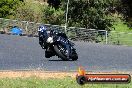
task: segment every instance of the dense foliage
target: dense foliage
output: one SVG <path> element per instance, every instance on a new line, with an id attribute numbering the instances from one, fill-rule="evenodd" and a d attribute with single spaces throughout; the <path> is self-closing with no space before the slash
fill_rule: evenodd
<path id="1" fill-rule="evenodd" d="M 128 22 L 128 25 L 129 23 L 132 28 L 132 0 L 120 0 L 122 1 L 121 4 L 122 4 L 121 13 L 123 13 L 127 22 Z"/>
<path id="2" fill-rule="evenodd" d="M 47 0 L 47 2 L 49 5 L 50 6 L 55 7 L 53 8 L 58 9 L 61 3 L 61 1 L 59 0 Z"/>
<path id="3" fill-rule="evenodd" d="M 12 17 L 12 16 L 15 12 L 14 11 L 17 7 L 17 6 L 20 2 L 20 0 L 0 0 L 0 18 L 8 18 Z"/>
<path id="4" fill-rule="evenodd" d="M 45 23 L 57 25 L 59 24 L 60 25 L 64 23 L 64 12 L 61 8 L 56 10 L 55 8 L 50 7 L 46 7 L 43 11 L 44 15 L 43 13 L 43 22 Z"/>
<path id="5" fill-rule="evenodd" d="M 20 4 L 19 4 L 18 8 L 15 10 L 16 14 L 14 16 L 15 19 L 20 20 L 26 21 L 37 22 L 42 22 L 43 14 L 42 15 L 43 5 L 41 5 L 38 3 L 25 2 Z"/>
<path id="6" fill-rule="evenodd" d="M 72 26 L 81 27 L 98 29 L 103 30 L 110 30 L 113 24 L 113 23 L 116 19 L 116 17 L 120 17 L 122 19 L 120 20 L 126 21 L 131 24 L 132 24 L 132 1 L 130 0 L 69 0 L 70 2 L 69 1 L 68 20 L 68 26 Z M 0 18 L 11 18 L 20 20 L 33 21 L 38 22 L 42 22 L 47 23 L 60 25 L 65 24 L 65 19 L 67 0 L 42 0 L 44 1 L 47 1 L 47 4 L 40 2 L 41 3 L 37 3 L 33 0 L 0 0 Z"/>
<path id="7" fill-rule="evenodd" d="M 91 28 L 103 30 L 107 30 L 109 29 L 107 28 L 112 26 L 112 19 L 111 19 L 106 16 L 109 16 L 110 12 L 108 10 L 108 6 L 109 6 L 108 2 L 105 1 L 107 0 L 91 0 L 87 1 L 81 0 L 75 1 L 77 0 L 73 0 L 71 1 L 70 1 L 68 18 L 69 22 L 69 26 L 75 26 L 87 28 Z"/>

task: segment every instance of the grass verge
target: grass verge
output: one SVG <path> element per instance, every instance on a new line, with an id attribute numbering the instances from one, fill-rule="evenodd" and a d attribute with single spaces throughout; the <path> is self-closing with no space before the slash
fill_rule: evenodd
<path id="1" fill-rule="evenodd" d="M 108 43 L 110 44 L 123 45 L 132 46 L 132 39 L 131 41 L 132 37 L 132 28 L 129 27 L 124 21 L 119 18 L 117 18 L 113 25 L 114 30 L 113 28 L 112 31 L 109 33 L 108 38 Z"/>
<path id="2" fill-rule="evenodd" d="M 75 78 L 68 77 L 62 78 L 64 79 L 54 78 L 42 79 L 38 77 L 30 77 L 26 78 L 1 78 L 0 81 L 0 88 L 81 88 L 79 87 L 84 88 L 132 88 L 132 83 L 128 84 L 86 84 L 82 86 L 77 84 Z"/>

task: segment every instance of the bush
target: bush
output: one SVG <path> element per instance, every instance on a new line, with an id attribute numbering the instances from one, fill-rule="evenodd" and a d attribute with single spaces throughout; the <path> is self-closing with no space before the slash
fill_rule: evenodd
<path id="1" fill-rule="evenodd" d="M 20 2 L 20 0 L 0 0 L 0 18 L 12 18 L 14 13 L 16 12 L 14 12 L 17 7 L 17 6 Z"/>
<path id="2" fill-rule="evenodd" d="M 27 21 L 40 22 L 42 21 L 43 14 L 42 13 L 42 8 L 46 5 L 43 5 L 39 3 L 25 2 L 23 3 L 21 3 L 16 10 L 16 11 L 15 15 L 14 13 L 15 19 Z"/>
<path id="3" fill-rule="evenodd" d="M 47 6 L 48 7 L 44 8 L 43 13 L 44 18 L 43 16 L 43 22 L 49 24 L 59 25 L 64 24 L 64 11 L 60 8 L 56 10 L 55 8 Z"/>

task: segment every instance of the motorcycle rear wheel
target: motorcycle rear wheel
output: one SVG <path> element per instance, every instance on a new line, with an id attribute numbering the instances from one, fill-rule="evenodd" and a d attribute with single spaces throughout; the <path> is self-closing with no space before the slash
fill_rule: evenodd
<path id="1" fill-rule="evenodd" d="M 45 56 L 46 58 L 50 58 L 51 56 L 51 54 L 47 51 L 45 51 Z"/>
<path id="2" fill-rule="evenodd" d="M 71 56 L 71 58 L 74 62 L 75 61 L 78 59 L 78 55 L 74 49 Z"/>

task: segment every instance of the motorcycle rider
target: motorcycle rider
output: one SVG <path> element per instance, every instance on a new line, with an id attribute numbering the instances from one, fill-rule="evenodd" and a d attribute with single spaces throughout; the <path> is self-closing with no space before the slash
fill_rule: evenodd
<path id="1" fill-rule="evenodd" d="M 44 47 L 44 40 L 46 40 L 48 36 L 46 31 L 46 27 L 44 25 L 40 25 L 42 26 L 39 26 L 38 30 L 39 40 L 39 44 L 40 44 L 43 49 Z"/>
<path id="2" fill-rule="evenodd" d="M 49 58 L 52 51 L 51 51 L 50 47 L 48 47 L 49 42 L 50 43 L 53 43 L 53 36 L 51 32 L 52 31 L 48 31 L 45 25 L 40 25 L 38 29 L 39 41 L 39 43 L 43 49 L 46 49 L 45 53 L 45 57 Z M 53 54 L 53 53 L 52 52 L 52 54 Z"/>
<path id="3" fill-rule="evenodd" d="M 55 55 L 54 51 L 53 50 L 50 46 L 50 44 L 52 44 L 54 39 L 58 38 L 57 37 L 57 36 L 61 36 L 66 39 L 68 39 L 68 38 L 65 33 L 58 31 L 60 30 L 55 29 L 47 30 L 46 26 L 44 25 L 40 25 L 38 29 L 39 41 L 39 43 L 43 49 L 46 49 L 45 53 L 45 57 L 48 58 L 52 57 L 51 56 Z"/>
<path id="4" fill-rule="evenodd" d="M 49 30 L 45 25 L 41 25 L 38 27 L 39 43 L 44 50 L 45 48 L 45 56 L 46 58 L 50 58 L 51 56 L 55 56 L 55 55 L 62 59 L 63 60 L 70 60 L 68 59 L 77 60 L 78 58 L 78 56 L 74 47 L 71 46 L 74 46 L 74 42 L 73 44 L 68 38 L 65 33 L 61 31 L 57 28 L 56 27 Z"/>
<path id="5" fill-rule="evenodd" d="M 54 42 L 53 41 L 53 30 L 48 31 L 46 27 L 47 26 L 42 25 L 41 26 L 40 25 L 38 29 L 39 35 L 39 41 L 40 39 L 39 43 L 42 47 L 43 44 L 41 43 L 47 43 L 45 42 L 50 43 Z"/>
<path id="6" fill-rule="evenodd" d="M 67 39 L 68 39 L 68 38 L 65 33 L 60 32 L 62 33 L 60 33 L 58 30 L 54 30 L 54 29 L 48 31 L 45 25 L 40 25 L 38 29 L 39 37 L 39 43 L 44 50 L 46 47 L 46 43 L 52 43 L 53 41 L 53 37 L 55 37 L 57 35 L 62 36 Z"/>

